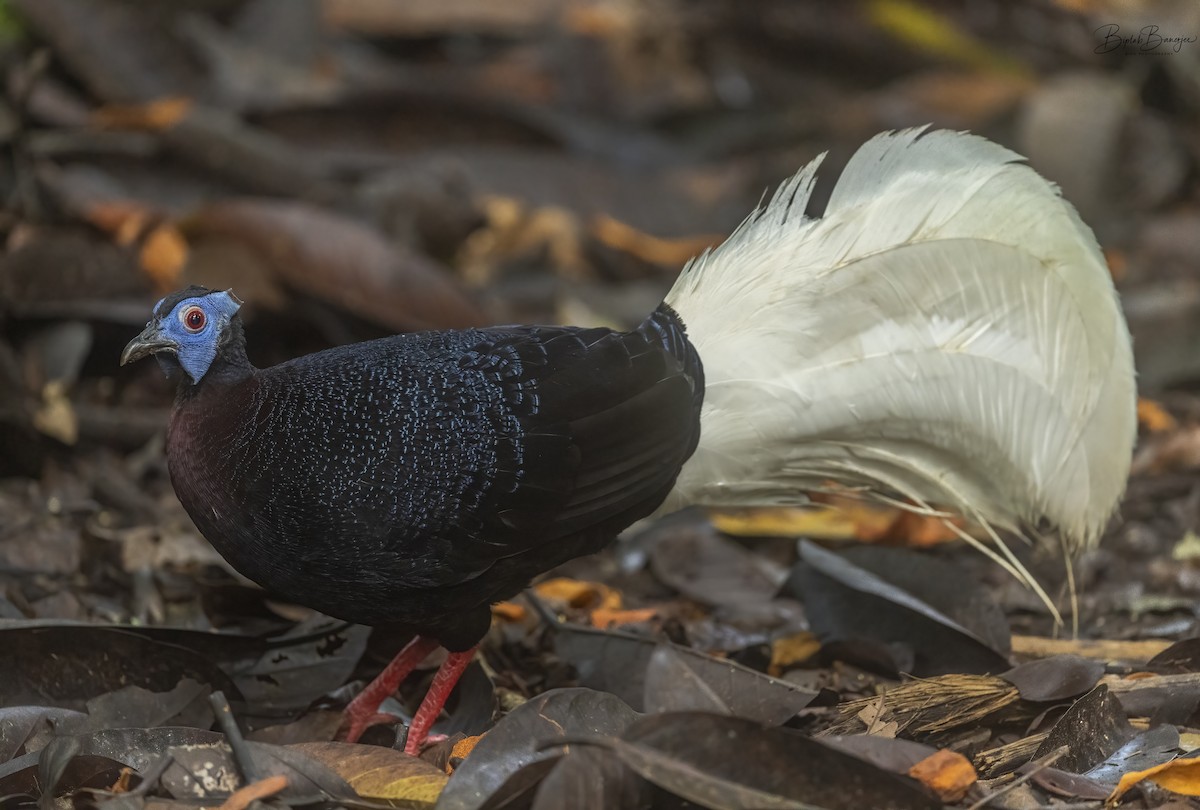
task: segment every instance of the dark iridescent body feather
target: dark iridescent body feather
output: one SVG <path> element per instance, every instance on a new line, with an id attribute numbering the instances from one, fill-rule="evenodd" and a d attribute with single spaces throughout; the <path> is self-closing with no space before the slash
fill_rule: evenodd
<path id="1" fill-rule="evenodd" d="M 452 650 L 475 644 L 487 629 L 490 603 L 516 594 L 531 578 L 568 559 L 597 550 L 632 522 L 651 513 L 664 499 L 697 443 L 703 386 L 701 364 L 676 315 L 663 306 L 634 332 L 560 327 L 505 327 L 405 335 L 332 349 L 259 371 L 246 363 L 239 326 L 199 385 L 182 385 L 167 444 L 174 488 L 200 530 L 237 569 L 272 591 L 337 617 L 368 624 L 396 623 L 437 639 Z"/>

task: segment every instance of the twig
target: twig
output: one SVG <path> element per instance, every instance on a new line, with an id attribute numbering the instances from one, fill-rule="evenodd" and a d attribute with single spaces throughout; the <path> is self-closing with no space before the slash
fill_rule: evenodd
<path id="1" fill-rule="evenodd" d="M 966 810 L 982 810 L 987 804 L 1026 783 L 1043 770 L 1049 767 L 1056 762 L 1068 752 L 1068 747 L 1064 745 L 1040 759 L 1032 763 L 1033 767 L 1029 771 L 1002 788 L 984 797 L 970 806 Z"/>
<path id="2" fill-rule="evenodd" d="M 222 691 L 215 691 L 210 696 L 209 700 L 214 712 L 217 723 L 231 749 L 235 763 L 245 785 L 250 785 L 259 781 L 259 776 L 253 762 L 252 754 L 234 718 L 228 701 Z"/>
<path id="3" fill-rule="evenodd" d="M 1013 653 L 1024 657 L 1043 658 L 1061 654 L 1072 654 L 1087 658 L 1110 662 L 1123 661 L 1145 662 L 1169 647 L 1172 642 L 1161 640 L 1139 640 L 1135 641 L 1105 640 L 1057 639 L 1033 636 L 1014 635 L 1012 641 Z"/>

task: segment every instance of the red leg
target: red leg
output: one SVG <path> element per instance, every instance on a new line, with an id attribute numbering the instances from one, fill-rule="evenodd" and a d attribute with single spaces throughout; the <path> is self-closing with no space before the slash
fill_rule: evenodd
<path id="1" fill-rule="evenodd" d="M 477 647 L 464 652 L 450 653 L 446 660 L 439 669 L 409 728 L 404 752 L 413 756 L 417 756 L 433 725 L 458 681 L 473 658 Z"/>
<path id="2" fill-rule="evenodd" d="M 365 730 L 380 719 L 378 710 L 383 701 L 396 692 L 400 685 L 423 660 L 440 646 L 437 641 L 417 635 L 401 650 L 387 667 L 351 701 L 344 711 L 342 726 L 345 730 L 344 741 L 353 743 L 357 741 Z"/>

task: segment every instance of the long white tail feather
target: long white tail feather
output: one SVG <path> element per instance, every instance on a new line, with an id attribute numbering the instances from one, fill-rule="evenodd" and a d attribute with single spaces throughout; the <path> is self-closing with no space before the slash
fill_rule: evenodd
<path id="1" fill-rule="evenodd" d="M 1129 334 L 1104 260 L 1090 231 L 1056 189 L 1001 145 L 963 133 L 917 129 L 877 136 L 860 149 L 846 167 L 820 220 L 803 217 L 821 157 L 785 183 L 720 246 L 688 263 L 666 301 L 680 313 L 705 367 L 706 387 L 699 447 L 683 469 L 664 510 L 695 504 L 723 507 L 804 503 L 804 492 L 837 485 L 897 493 L 922 506 L 948 506 L 987 526 L 1017 530 L 1046 521 L 1056 527 L 1074 551 L 1097 540 L 1125 487 L 1136 430 L 1134 372 Z"/>

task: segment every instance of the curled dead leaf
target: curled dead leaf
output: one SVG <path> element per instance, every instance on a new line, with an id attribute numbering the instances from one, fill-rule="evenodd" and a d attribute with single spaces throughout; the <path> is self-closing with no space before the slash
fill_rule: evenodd
<path id="1" fill-rule="evenodd" d="M 622 606 L 621 595 L 604 584 L 564 578 L 553 578 L 539 583 L 533 587 L 538 597 L 550 601 L 557 602 L 572 608 L 594 610 L 600 609 L 617 610 Z"/>
<path id="2" fill-rule="evenodd" d="M 1181 758 L 1143 770 L 1124 774 L 1107 800 L 1108 804 L 1116 803 L 1123 795 L 1140 782 L 1148 779 L 1167 790 L 1187 796 L 1200 796 L 1200 758 Z"/>
<path id="3" fill-rule="evenodd" d="M 591 221 L 590 232 L 592 236 L 607 247 L 630 254 L 648 263 L 674 268 L 683 264 L 706 249 L 720 243 L 724 237 L 710 234 L 678 239 L 670 239 L 653 236 L 607 215 L 599 215 Z"/>

